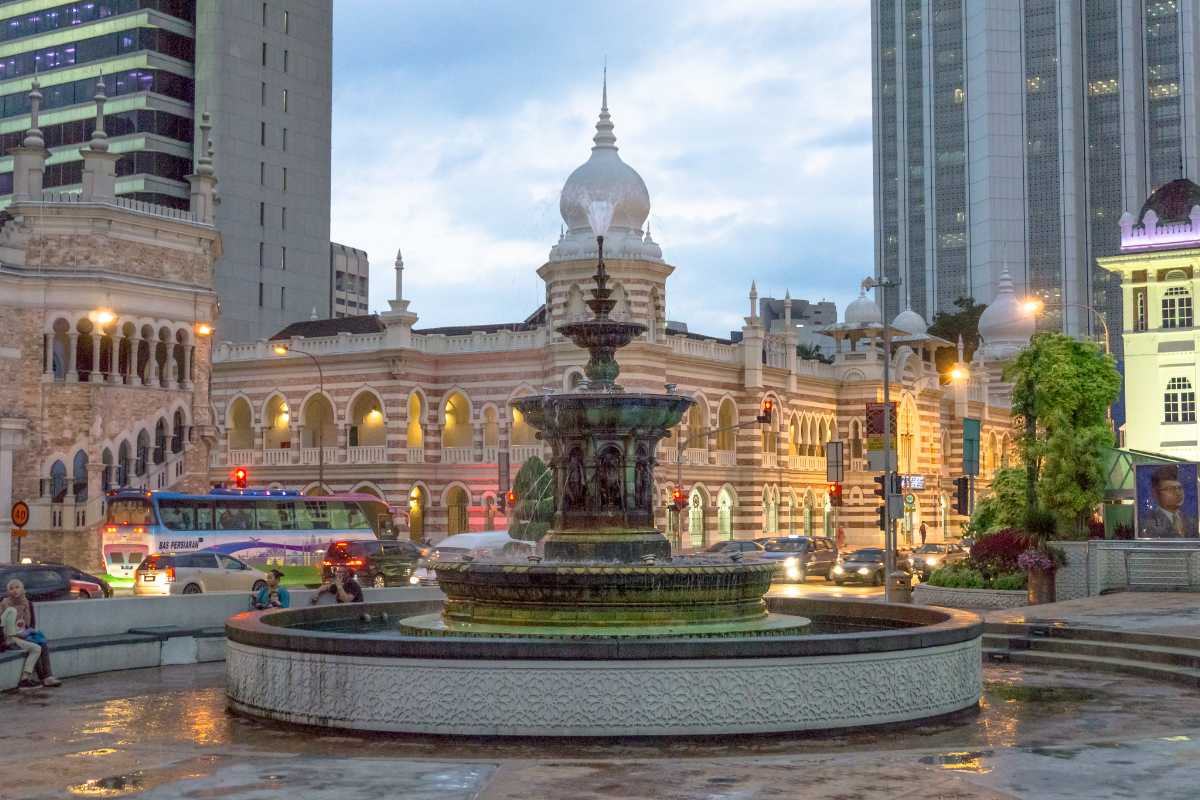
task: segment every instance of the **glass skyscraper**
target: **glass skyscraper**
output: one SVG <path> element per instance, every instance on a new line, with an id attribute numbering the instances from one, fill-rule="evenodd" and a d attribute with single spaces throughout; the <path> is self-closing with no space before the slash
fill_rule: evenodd
<path id="1" fill-rule="evenodd" d="M 1200 0 L 876 0 L 872 3 L 876 271 L 903 281 L 888 299 L 893 313 L 907 305 L 931 320 L 938 312 L 955 311 L 955 299 L 968 296 L 987 303 L 1006 264 L 1021 292 L 1042 296 L 1047 306 L 1038 326 L 1100 338 L 1102 327 L 1088 306 L 1103 314 L 1111 332 L 1111 348 L 1120 356 L 1121 293 L 1109 274 L 1096 267 L 1096 258 L 1118 252 L 1120 215 L 1137 209 L 1154 188 L 1179 177 L 1200 178 L 1200 93 L 1193 77 L 1200 40 Z"/>

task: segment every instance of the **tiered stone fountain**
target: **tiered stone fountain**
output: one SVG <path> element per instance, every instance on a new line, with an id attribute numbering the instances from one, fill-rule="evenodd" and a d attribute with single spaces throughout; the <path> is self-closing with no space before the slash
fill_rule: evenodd
<path id="1" fill-rule="evenodd" d="M 555 526 L 545 539 L 544 560 L 478 560 L 437 566 L 444 598 L 420 589 L 380 590 L 379 602 L 237 615 L 227 623 L 228 695 L 231 709 L 257 716 L 323 726 L 416 733 L 516 736 L 626 736 L 755 733 L 836 728 L 919 719 L 952 713 L 977 704 L 981 689 L 980 622 L 965 612 L 874 603 L 790 598 L 764 602 L 774 566 L 725 558 L 673 558 L 666 538 L 653 527 L 653 475 L 656 446 L 692 403 L 679 395 L 624 392 L 618 384 L 617 351 L 645 329 L 640 324 L 614 321 L 603 256 L 604 207 L 592 205 L 600 255 L 590 305 L 595 318 L 558 329 L 590 353 L 584 390 L 522 399 L 516 404 L 550 447 L 555 484 Z"/>

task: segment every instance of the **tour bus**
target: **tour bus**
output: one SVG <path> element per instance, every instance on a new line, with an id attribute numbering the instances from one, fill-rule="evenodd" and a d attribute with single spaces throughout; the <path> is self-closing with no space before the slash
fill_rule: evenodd
<path id="1" fill-rule="evenodd" d="M 151 553 L 175 553 L 205 550 L 232 555 L 257 566 L 279 566 L 286 572 L 306 573 L 309 567 L 318 577 L 322 554 L 333 540 L 371 540 L 390 535 L 391 515 L 385 502 L 369 494 L 301 495 L 293 490 L 265 489 L 214 489 L 203 495 L 121 489 L 108 494 L 107 517 L 100 536 L 107 581 L 117 586 L 131 586 L 135 569 Z"/>

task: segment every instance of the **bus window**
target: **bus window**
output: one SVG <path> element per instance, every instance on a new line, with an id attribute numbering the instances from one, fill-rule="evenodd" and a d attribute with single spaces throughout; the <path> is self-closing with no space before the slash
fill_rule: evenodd
<path id="1" fill-rule="evenodd" d="M 265 501 L 257 505 L 256 513 L 258 529 L 263 530 L 293 530 L 293 503 Z"/>
<path id="2" fill-rule="evenodd" d="M 195 516 L 195 509 L 193 501 L 178 499 L 164 499 L 158 500 L 159 515 L 161 524 L 172 530 L 195 530 L 194 520 Z"/>
<path id="3" fill-rule="evenodd" d="M 202 531 L 215 530 L 213 519 L 213 509 L 212 504 L 202 501 L 195 504 L 195 530 Z"/>
<path id="4" fill-rule="evenodd" d="M 251 501 L 224 501 L 216 505 L 217 525 L 220 530 L 251 530 L 255 529 L 254 518 L 254 505 Z"/>
<path id="5" fill-rule="evenodd" d="M 296 503 L 296 527 L 301 530 L 312 529 L 330 529 L 329 509 L 327 502 L 322 500 L 303 500 Z"/>
<path id="6" fill-rule="evenodd" d="M 107 524 L 112 525 L 151 525 L 155 522 L 152 507 L 146 499 L 138 498 L 115 498 L 108 503 Z"/>

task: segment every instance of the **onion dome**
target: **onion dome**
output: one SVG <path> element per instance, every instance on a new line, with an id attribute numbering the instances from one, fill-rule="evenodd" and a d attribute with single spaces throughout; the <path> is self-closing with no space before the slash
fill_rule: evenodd
<path id="1" fill-rule="evenodd" d="M 1146 200 L 1137 215 L 1136 222 L 1141 223 L 1146 213 L 1152 210 L 1156 213 L 1159 224 L 1189 221 L 1193 207 L 1200 205 L 1200 186 L 1188 179 L 1182 178 L 1167 183 L 1156 189 Z"/>
<path id="2" fill-rule="evenodd" d="M 910 308 L 907 308 L 896 316 L 892 323 L 892 327 L 904 332 L 914 335 L 922 335 L 926 334 L 928 330 L 928 326 L 922 316 Z"/>
<path id="3" fill-rule="evenodd" d="M 1013 290 L 1013 283 L 1006 265 L 998 281 L 996 295 L 980 316 L 978 330 L 982 342 L 981 353 L 985 358 L 995 360 L 1009 358 L 1028 345 L 1035 331 L 1035 323 L 1032 315 L 1025 310 Z"/>
<path id="4" fill-rule="evenodd" d="M 847 306 L 844 313 L 844 319 L 846 324 L 882 324 L 882 313 L 873 299 L 867 296 L 866 289 L 861 288 L 859 297 Z"/>
<path id="5" fill-rule="evenodd" d="M 610 230 L 617 231 L 636 232 L 640 241 L 642 227 L 650 212 L 650 198 L 644 181 L 636 171 L 621 160 L 615 142 L 614 127 L 608 110 L 606 84 L 606 79 L 602 95 L 602 103 L 590 158 L 569 176 L 560 194 L 560 213 L 570 232 L 580 231 L 590 233 L 587 210 L 591 202 L 599 200 L 613 202 L 614 210 Z"/>

